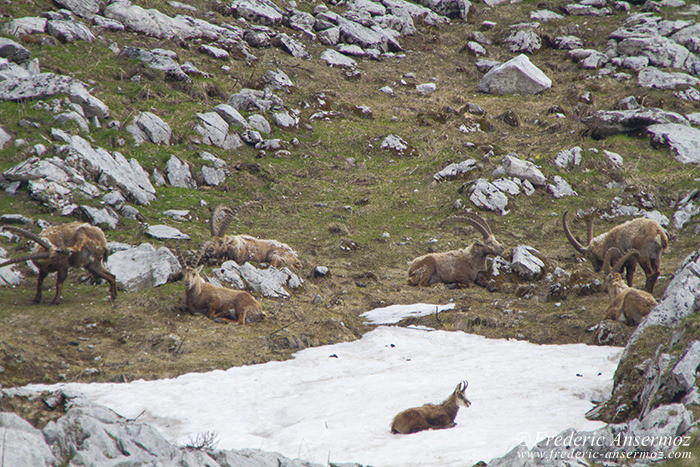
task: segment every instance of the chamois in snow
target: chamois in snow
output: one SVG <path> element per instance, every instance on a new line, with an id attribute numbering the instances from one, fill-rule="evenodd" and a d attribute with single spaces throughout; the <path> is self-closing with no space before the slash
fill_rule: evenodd
<path id="1" fill-rule="evenodd" d="M 408 409 L 401 412 L 394 417 L 391 427 L 391 432 L 395 434 L 409 434 L 430 429 L 444 429 L 453 427 L 457 424 L 454 421 L 460 406 L 470 407 L 471 403 L 464 394 L 468 385 L 468 381 L 462 381 L 457 386 L 451 395 L 444 401 L 440 404 L 426 404 L 422 406 Z"/>

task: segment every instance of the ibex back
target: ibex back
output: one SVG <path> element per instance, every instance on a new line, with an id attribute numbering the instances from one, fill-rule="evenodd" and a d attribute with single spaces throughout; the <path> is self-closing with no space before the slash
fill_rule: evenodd
<path id="1" fill-rule="evenodd" d="M 42 290 L 43 282 L 47 275 L 53 272 L 57 272 L 56 291 L 52 304 L 60 304 L 63 284 L 67 276 L 69 268 L 83 267 L 95 277 L 106 280 L 110 285 L 110 300 L 114 301 L 117 295 L 116 278 L 106 268 L 104 264 L 108 254 L 106 239 L 103 231 L 98 227 L 82 222 L 71 223 L 46 227 L 39 236 L 17 227 L 6 226 L 2 228 L 17 233 L 37 243 L 31 255 L 24 257 L 12 259 L 1 264 L 0 267 L 10 264 L 31 260 L 39 270 L 36 294 L 32 302 L 40 304 L 42 297 Z"/>

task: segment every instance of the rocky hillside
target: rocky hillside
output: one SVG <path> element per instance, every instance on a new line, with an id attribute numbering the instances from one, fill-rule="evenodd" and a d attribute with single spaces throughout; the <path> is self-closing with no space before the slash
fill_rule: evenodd
<path id="1" fill-rule="evenodd" d="M 604 319 L 610 301 L 602 289 L 602 275 L 568 242 L 561 223 L 565 211 L 577 242 L 585 244 L 587 225 L 596 236 L 627 220 L 645 216 L 663 225 L 669 240 L 653 295 L 660 301 L 674 273 L 698 247 L 700 203 L 700 9 L 695 2 L 679 0 L 636 2 L 597 0 L 538 2 L 471 2 L 464 0 L 287 2 L 274 0 L 101 2 L 90 0 L 4 2 L 0 15 L 0 222 L 38 234 L 46 225 L 82 221 L 102 227 L 109 243 L 108 267 L 120 286 L 115 303 L 108 302 L 108 285 L 88 283 L 83 270 L 71 269 L 62 292 L 62 304 L 52 306 L 54 274 L 46 282 L 43 304 L 31 305 L 37 272 L 24 261 L 0 270 L 0 382 L 4 387 L 61 380 L 116 381 L 160 377 L 286 358 L 299 348 L 354 339 L 370 328 L 358 316 L 369 309 L 396 303 L 455 303 L 454 310 L 401 322 L 535 342 L 625 345 L 635 327 Z M 179 256 L 191 261 L 211 235 L 209 220 L 220 203 L 236 212 L 227 232 L 286 242 L 299 254 L 301 268 L 227 264 L 210 257 L 204 270 L 213 281 L 248 290 L 262 302 L 266 320 L 246 326 L 224 325 L 190 313 L 185 305 Z M 462 223 L 442 223 L 465 210 L 477 212 L 506 251 L 489 263 L 487 287 L 408 286 L 407 262 L 423 254 L 460 248 L 482 238 L 479 232 Z M 32 244 L 15 231 L 0 231 L 0 258 L 26 257 Z M 681 353 L 697 336 L 696 307 L 682 321 Z M 635 338 L 639 361 L 660 355 L 652 341 Z M 641 414 L 637 407 L 606 417 L 617 424 Z M 646 274 L 638 267 L 633 285 L 643 289 Z"/>

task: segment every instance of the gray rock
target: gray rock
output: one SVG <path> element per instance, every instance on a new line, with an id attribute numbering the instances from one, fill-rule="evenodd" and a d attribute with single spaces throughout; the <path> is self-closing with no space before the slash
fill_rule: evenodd
<path id="1" fill-rule="evenodd" d="M 497 212 L 498 212 L 502 215 L 509 213 L 506 209 L 508 202 L 508 197 L 494 185 L 485 179 L 478 179 L 471 189 L 472 191 L 469 199 L 477 207 Z"/>
<path id="2" fill-rule="evenodd" d="M 169 145 L 172 137 L 172 131 L 167 123 L 163 121 L 160 117 L 150 112 L 143 112 L 134 117 L 134 125 L 147 137 L 149 141 L 155 144 L 160 144 Z"/>
<path id="3" fill-rule="evenodd" d="M 562 168 L 568 169 L 572 167 L 577 166 L 581 163 L 582 159 L 582 147 L 576 146 L 566 150 L 564 150 L 558 153 L 554 160 L 554 164 Z"/>
<path id="4" fill-rule="evenodd" d="M 334 50 L 330 49 L 327 49 L 321 54 L 320 59 L 325 61 L 328 65 L 333 67 L 348 68 L 354 68 L 357 66 L 357 62 L 351 58 L 344 55 Z"/>
<path id="5" fill-rule="evenodd" d="M 673 216 L 673 224 L 675 228 L 680 229 L 684 227 L 686 223 L 690 221 L 691 218 L 700 214 L 700 190 L 694 189 L 678 203 L 677 209 Z"/>
<path id="6" fill-rule="evenodd" d="M 537 51 L 541 48 L 541 39 L 537 33 L 529 29 L 513 31 L 505 40 L 505 44 L 510 51 L 516 53 L 531 53 Z"/>
<path id="7" fill-rule="evenodd" d="M 9 286 L 13 287 L 19 285 L 22 280 L 22 275 L 20 271 L 15 270 L 16 264 L 12 264 L 7 266 L 0 268 L 0 287 Z M 2 262 L 9 258 L 6 251 L 2 248 L 0 248 L 0 262 Z"/>
<path id="8" fill-rule="evenodd" d="M 656 144 L 668 146 L 679 162 L 684 163 L 700 163 L 700 130 L 685 125 L 670 123 L 668 124 L 662 124 L 652 125 L 647 128 L 652 137 L 652 142 Z"/>
<path id="9" fill-rule="evenodd" d="M 223 169 L 219 168 L 214 168 L 206 166 L 203 166 L 201 170 L 203 180 L 206 185 L 211 186 L 218 186 L 225 182 L 226 178 L 226 173 Z"/>
<path id="10" fill-rule="evenodd" d="M 80 106 L 83 110 L 84 116 L 88 118 L 96 117 L 100 119 L 107 119 L 110 115 L 109 108 L 100 100 L 91 95 L 83 84 L 76 82 L 69 87 L 67 93 L 70 101 Z"/>
<path id="11" fill-rule="evenodd" d="M 73 192 L 68 188 L 53 181 L 45 179 L 30 180 L 27 184 L 27 188 L 31 197 L 51 210 L 56 211 L 62 215 L 70 215 L 79 207 L 73 201 Z"/>
<path id="12" fill-rule="evenodd" d="M 88 122 L 84 117 L 84 116 L 77 112 L 72 111 L 70 112 L 64 112 L 54 116 L 54 120 L 58 123 L 65 126 L 72 123 L 78 126 L 83 133 L 89 133 L 89 126 Z"/>
<path id="13" fill-rule="evenodd" d="M 299 118 L 287 109 L 281 109 L 281 110 L 273 112 L 272 115 L 273 120 L 276 125 L 282 128 L 293 128 L 297 126 L 299 122 Z"/>
<path id="14" fill-rule="evenodd" d="M 597 8 L 590 5 L 573 3 L 563 6 L 566 13 L 573 16 L 604 16 L 612 14 L 612 10 L 609 8 Z"/>
<path id="15" fill-rule="evenodd" d="M 108 208 L 98 208 L 84 205 L 79 207 L 87 218 L 90 224 L 111 229 L 115 229 L 119 221 L 118 215 L 115 212 Z"/>
<path id="16" fill-rule="evenodd" d="M 545 265 L 543 261 L 539 257 L 540 253 L 535 249 L 531 247 L 523 245 L 519 245 L 513 249 L 513 257 L 510 265 L 512 270 L 517 274 L 525 279 L 532 280 L 539 278 L 543 273 Z"/>
<path id="17" fill-rule="evenodd" d="M 336 27 L 332 27 L 319 32 L 318 37 L 319 41 L 324 45 L 329 46 L 334 46 L 339 43 L 340 35 L 340 28 Z"/>
<path id="18" fill-rule="evenodd" d="M 95 15 L 92 19 L 92 22 L 97 26 L 113 32 L 121 32 L 125 30 L 125 26 L 120 22 L 115 20 L 109 19 L 99 15 Z"/>
<path id="19" fill-rule="evenodd" d="M 450 164 L 440 171 L 433 175 L 434 180 L 438 182 L 446 180 L 451 180 L 459 178 L 465 174 L 476 168 L 477 161 L 474 159 L 468 159 L 459 163 L 454 163 Z"/>
<path id="20" fill-rule="evenodd" d="M 536 11 L 530 11 L 530 19 L 545 22 L 562 19 L 565 17 L 550 10 L 538 10 Z"/>
<path id="21" fill-rule="evenodd" d="M 500 178 L 493 181 L 493 185 L 503 192 L 511 196 L 517 196 L 520 192 L 521 180 L 516 178 Z"/>
<path id="22" fill-rule="evenodd" d="M 468 41 L 466 45 L 466 49 L 473 54 L 478 56 L 481 55 L 485 55 L 487 52 L 485 48 L 480 44 L 474 41 Z"/>
<path id="23" fill-rule="evenodd" d="M 208 162 L 213 163 L 216 168 L 222 168 L 226 166 L 226 162 L 210 153 L 206 152 L 202 152 L 200 156 L 204 160 Z"/>
<path id="24" fill-rule="evenodd" d="M 0 100 L 17 101 L 23 101 L 48 98 L 63 93 L 67 93 L 71 85 L 75 83 L 75 79 L 67 76 L 50 73 L 41 73 L 36 75 L 30 75 L 29 77 L 20 79 L 8 79 L 0 82 Z"/>
<path id="25" fill-rule="evenodd" d="M 99 13 L 101 3 L 100 0 L 56 0 L 56 3 L 76 14 L 76 15 L 84 18 L 91 19 Z"/>
<path id="26" fill-rule="evenodd" d="M 67 20 L 48 20 L 46 27 L 46 32 L 63 43 L 69 43 L 81 40 L 88 42 L 92 42 L 96 39 L 88 27 L 79 22 Z"/>
<path id="27" fill-rule="evenodd" d="M 13 139 L 11 135 L 1 126 L 0 127 L 0 149 L 4 148 L 6 144 L 10 143 Z"/>
<path id="28" fill-rule="evenodd" d="M 105 17 L 119 22 L 123 24 L 127 30 L 137 32 L 149 36 L 161 39 L 171 39 L 177 37 L 182 40 L 194 39 L 202 36 L 203 34 L 198 27 L 186 18 L 180 16 L 173 18 L 166 15 L 155 9 L 145 9 L 139 6 L 131 4 L 128 0 L 119 0 L 109 4 L 104 8 L 103 13 Z"/>
<path id="29" fill-rule="evenodd" d="M 21 36 L 42 33 L 44 33 L 47 25 L 47 19 L 38 17 L 25 17 L 11 20 L 3 26 L 2 32 L 6 34 L 20 37 Z"/>
<path id="30" fill-rule="evenodd" d="M 291 55 L 296 58 L 306 59 L 310 58 L 310 56 L 306 49 L 305 45 L 300 41 L 293 37 L 285 33 L 280 33 L 278 37 L 280 47 Z"/>
<path id="31" fill-rule="evenodd" d="M 683 125 L 687 125 L 688 121 L 685 117 L 677 113 L 651 108 L 641 108 L 629 110 L 597 111 L 590 117 L 585 119 L 584 123 L 589 127 L 592 137 L 597 139 L 619 134 L 631 134 L 640 132 L 652 125 L 659 124 L 675 123 Z"/>
<path id="32" fill-rule="evenodd" d="M 646 88 L 669 89 L 673 89 L 678 86 L 694 86 L 700 83 L 700 79 L 684 73 L 670 73 L 664 72 L 655 67 L 647 67 L 639 72 L 638 77 L 639 85 Z"/>
<path id="33" fill-rule="evenodd" d="M 605 154 L 609 161 L 612 166 L 616 168 L 622 168 L 624 162 L 622 157 L 618 154 L 610 151 L 604 150 L 603 151 L 604 155 Z"/>
<path id="34" fill-rule="evenodd" d="M 236 15 L 253 22 L 268 25 L 272 25 L 283 22 L 283 11 L 272 2 L 268 0 L 234 0 L 230 5 Z"/>
<path id="35" fill-rule="evenodd" d="M 185 188 L 195 188 L 197 187 L 196 183 L 192 177 L 190 170 L 189 165 L 173 155 L 170 158 L 166 164 L 165 172 L 168 182 L 173 186 Z"/>
<path id="36" fill-rule="evenodd" d="M 435 92 L 436 88 L 436 84 L 434 83 L 424 83 L 422 84 L 416 85 L 416 90 L 419 94 L 423 95 L 427 95 L 432 93 Z"/>
<path id="37" fill-rule="evenodd" d="M 282 99 L 275 95 L 268 92 L 244 88 L 238 93 L 231 96 L 229 100 L 229 104 L 238 111 L 242 111 L 261 112 L 265 113 L 275 109 L 280 109 L 284 107 Z"/>
<path id="38" fill-rule="evenodd" d="M 231 283 L 235 286 L 242 289 L 246 287 L 267 297 L 276 298 L 285 297 L 289 297 L 289 293 L 285 289 L 285 287 L 296 288 L 303 285 L 303 281 L 299 277 L 286 267 L 280 269 L 270 266 L 265 269 L 257 268 L 247 262 L 241 267 L 234 261 L 227 261 L 222 264 L 221 268 L 214 270 L 215 276 L 223 281 Z"/>
<path id="39" fill-rule="evenodd" d="M 294 84 L 287 74 L 278 69 L 274 71 L 270 70 L 263 75 L 262 80 L 265 84 L 265 87 L 270 89 L 273 91 L 281 89 L 288 91 L 294 88 Z"/>
<path id="40" fill-rule="evenodd" d="M 9 466 L 25 467 L 46 466 L 60 464 L 54 456 L 50 448 L 45 441 L 42 432 L 33 427 L 27 422 L 14 413 L 0 412 L 0 427 L 3 433 L 3 441 L 0 447 L 3 463 Z"/>
<path id="41" fill-rule="evenodd" d="M 150 225 L 146 231 L 146 235 L 147 235 L 160 240 L 172 239 L 183 240 L 188 240 L 191 238 L 189 236 L 179 231 L 178 229 L 164 225 Z"/>
<path id="42" fill-rule="evenodd" d="M 218 114 L 230 125 L 238 125 L 244 128 L 249 128 L 250 126 L 248 122 L 235 108 L 230 105 L 226 104 L 219 104 L 213 110 Z"/>
<path id="43" fill-rule="evenodd" d="M 147 50 L 134 47 L 124 47 L 119 53 L 119 55 L 135 60 L 141 61 L 147 64 L 150 68 L 164 72 L 167 77 L 177 81 L 190 81 L 190 79 L 182 68 L 175 60 L 176 55 L 165 50 L 159 49 Z"/>
<path id="44" fill-rule="evenodd" d="M 556 174 L 553 178 L 554 183 L 548 185 L 548 189 L 552 194 L 554 198 L 561 198 L 567 196 L 576 196 L 577 194 L 571 187 L 566 180 Z"/>
<path id="45" fill-rule="evenodd" d="M 538 168 L 536 165 L 531 162 L 522 160 L 510 155 L 506 155 L 503 160 L 502 165 L 505 174 L 522 180 L 526 180 L 536 186 L 543 186 L 546 182 L 546 178 Z"/>
<path id="46" fill-rule="evenodd" d="M 80 171 L 70 164 L 63 160 L 57 157 L 42 159 L 35 157 L 31 157 L 23 162 L 7 170 L 3 175 L 9 180 L 26 182 L 32 180 L 42 179 L 62 185 L 71 191 L 80 191 L 85 197 L 94 198 L 100 195 L 100 190 L 94 185 L 88 182 Z"/>
<path id="47" fill-rule="evenodd" d="M 258 131 L 263 134 L 268 134 L 272 131 L 270 125 L 266 119 L 262 115 L 254 114 L 248 117 L 248 122 L 251 128 Z"/>
<path id="48" fill-rule="evenodd" d="M 395 135 L 387 135 L 382 142 L 380 147 L 382 150 L 391 151 L 394 155 L 398 157 L 411 156 L 415 154 L 415 148 L 399 136 Z"/>
<path id="49" fill-rule="evenodd" d="M 493 68 L 482 78 L 479 84 L 480 91 L 492 94 L 517 94 L 522 95 L 535 94 L 550 88 L 552 84 L 550 79 L 540 70 L 531 63 L 527 56 L 522 54 L 506 62 Z"/>
<path id="50" fill-rule="evenodd" d="M 229 125 L 217 112 L 197 113 L 198 122 L 195 129 L 202 137 L 203 143 L 219 147 L 223 149 L 231 150 L 236 149 L 243 144 L 237 134 L 233 133 L 229 133 Z"/>
<path id="51" fill-rule="evenodd" d="M 22 63 L 28 61 L 31 57 L 31 52 L 23 46 L 16 42 L 10 39 L 0 37 L 0 58 L 4 58 L 15 63 Z"/>
<path id="52" fill-rule="evenodd" d="M 191 220 L 190 211 L 188 210 L 178 210 L 173 209 L 169 210 L 163 211 L 163 215 L 178 221 L 187 221 Z"/>
<path id="53" fill-rule="evenodd" d="M 227 51 L 221 48 L 217 47 L 207 44 L 203 44 L 199 46 L 199 51 L 215 59 L 222 60 L 228 60 L 230 55 Z"/>
<path id="54" fill-rule="evenodd" d="M 79 136 L 72 136 L 70 144 L 60 147 L 59 152 L 65 155 L 67 163 L 98 181 L 100 184 L 118 189 L 127 199 L 135 201 L 140 204 L 148 204 L 155 199 L 155 189 L 150 182 L 148 175 L 135 159 L 128 160 L 118 152 L 111 153 L 100 147 L 93 148 L 87 141 Z"/>
<path id="55" fill-rule="evenodd" d="M 133 292 L 159 286 L 173 280 L 181 274 L 181 267 L 176 257 L 168 248 L 162 247 L 157 249 L 148 243 L 143 243 L 137 247 L 117 252 L 109 256 L 107 262 L 107 267 L 116 277 L 118 283 L 128 292 Z M 174 236 L 170 234 L 166 237 L 161 236 L 166 232 L 155 232 L 156 238 L 183 238 L 182 234 Z M 154 228 L 160 226 L 152 226 L 148 229 Z M 153 232 L 148 234 L 154 236 Z"/>

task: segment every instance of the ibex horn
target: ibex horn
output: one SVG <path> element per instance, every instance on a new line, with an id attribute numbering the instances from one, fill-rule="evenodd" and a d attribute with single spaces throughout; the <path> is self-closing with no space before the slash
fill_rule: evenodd
<path id="1" fill-rule="evenodd" d="M 196 256 L 195 259 L 194 263 L 192 267 L 198 267 L 202 261 L 206 252 L 208 246 L 212 244 L 212 242 L 210 241 L 206 241 L 202 246 Z"/>
<path id="2" fill-rule="evenodd" d="M 603 266 L 603 270 L 606 277 L 611 271 L 611 262 L 614 253 L 618 259 L 621 254 L 620 250 L 615 247 L 610 247 L 606 252 L 604 257 Z"/>
<path id="3" fill-rule="evenodd" d="M 641 253 L 635 249 L 629 250 L 613 264 L 612 269 L 613 272 L 620 272 L 624 264 L 634 256 L 637 261 Z"/>
<path id="4" fill-rule="evenodd" d="M 23 236 L 35 242 L 47 250 L 52 250 L 53 246 L 49 242 L 42 238 L 37 235 L 22 229 L 12 226 L 4 226 L 3 229 L 11 231 Z"/>
<path id="5" fill-rule="evenodd" d="M 481 233 L 484 238 L 489 238 L 490 234 L 489 230 L 481 223 L 472 217 L 464 215 L 458 216 L 453 216 L 443 221 L 443 223 L 451 221 L 459 221 L 467 223 L 472 226 Z"/>
<path id="6" fill-rule="evenodd" d="M 489 235 L 493 235 L 490 227 L 486 221 L 476 213 L 468 211 L 467 211 L 463 214 L 473 219 L 482 225 Z"/>
<path id="7" fill-rule="evenodd" d="M 41 252 L 36 254 L 17 258 L 8 260 L 4 262 L 0 263 L 0 268 L 4 267 L 8 265 L 27 261 L 37 259 L 41 259 L 48 258 L 51 254 L 48 252 Z"/>
<path id="8" fill-rule="evenodd" d="M 234 212 L 228 207 L 222 204 L 215 206 L 213 211 L 209 222 L 210 232 L 212 237 L 221 236 L 225 231 L 225 227 L 223 230 L 222 227 L 223 221 L 231 214 Z M 222 213 L 226 213 L 222 217 Z"/>
<path id="9" fill-rule="evenodd" d="M 578 242 L 571 233 L 567 224 L 567 218 L 568 211 L 563 214 L 563 226 L 565 234 L 567 238 L 570 243 L 579 253 L 586 254 L 589 250 Z"/>

